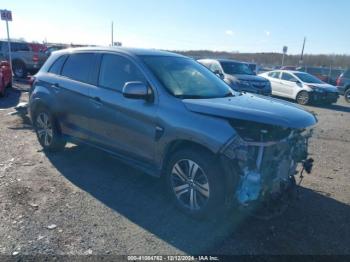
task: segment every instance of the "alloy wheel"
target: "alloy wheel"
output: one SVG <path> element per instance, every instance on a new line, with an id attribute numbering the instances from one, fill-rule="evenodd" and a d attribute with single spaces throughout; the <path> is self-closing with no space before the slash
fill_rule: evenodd
<path id="1" fill-rule="evenodd" d="M 306 105 L 308 103 L 309 99 L 309 94 L 306 92 L 300 92 L 302 93 L 298 94 L 297 98 L 297 102 L 302 105 Z"/>
<path id="2" fill-rule="evenodd" d="M 47 113 L 46 113 L 43 112 L 39 114 L 36 119 L 36 129 L 38 136 L 39 139 L 44 146 L 48 147 L 51 145 L 53 138 L 53 131 L 52 124 L 50 120 L 50 118 Z"/>
<path id="3" fill-rule="evenodd" d="M 350 103 L 350 89 L 346 91 L 345 94 L 345 100 Z"/>
<path id="4" fill-rule="evenodd" d="M 191 160 L 187 159 L 184 159 L 179 161 L 173 166 L 171 174 L 171 182 L 174 194 L 179 203 L 184 207 L 193 211 L 199 210 L 203 208 L 207 203 L 210 195 L 209 184 L 208 178 L 202 168 L 198 164 Z"/>

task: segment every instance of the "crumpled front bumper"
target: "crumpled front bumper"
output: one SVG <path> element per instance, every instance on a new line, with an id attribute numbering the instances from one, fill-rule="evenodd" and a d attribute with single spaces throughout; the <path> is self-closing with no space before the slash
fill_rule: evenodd
<path id="1" fill-rule="evenodd" d="M 250 205 L 255 202 L 269 201 L 273 199 L 277 199 L 285 194 L 295 183 L 295 176 L 298 172 L 297 171 L 298 164 L 306 161 L 308 156 L 308 141 L 312 134 L 312 130 L 293 130 L 287 138 L 279 141 L 257 142 L 248 142 L 243 140 L 238 136 L 232 139 L 222 151 L 221 161 L 227 176 L 227 184 L 228 200 L 239 205 L 244 206 Z"/>

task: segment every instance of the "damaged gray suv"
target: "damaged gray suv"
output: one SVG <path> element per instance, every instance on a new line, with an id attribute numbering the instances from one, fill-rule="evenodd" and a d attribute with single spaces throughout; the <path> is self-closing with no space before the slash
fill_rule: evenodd
<path id="1" fill-rule="evenodd" d="M 148 50 L 117 48 L 81 48 L 54 52 L 36 75 L 30 91 L 30 114 L 38 139 L 44 150 L 55 151 L 63 149 L 67 141 L 79 144 L 87 144 L 109 152 L 118 158 L 151 175 L 165 178 L 165 186 L 176 206 L 186 213 L 195 217 L 213 216 L 224 206 L 248 206 L 270 201 L 284 195 L 295 183 L 294 177 L 298 163 L 307 163 L 307 151 L 310 128 L 318 122 L 313 115 L 290 103 L 257 95 L 237 93 L 204 66 L 189 58 L 172 53 Z"/>

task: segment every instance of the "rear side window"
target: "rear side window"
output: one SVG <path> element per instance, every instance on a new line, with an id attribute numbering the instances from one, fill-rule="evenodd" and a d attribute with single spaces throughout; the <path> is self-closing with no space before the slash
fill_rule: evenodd
<path id="1" fill-rule="evenodd" d="M 13 42 L 12 44 L 11 42 L 11 51 L 15 52 L 18 51 L 30 51 L 30 49 L 27 43 L 17 43 Z"/>
<path id="2" fill-rule="evenodd" d="M 140 71 L 132 62 L 125 58 L 117 55 L 104 54 L 101 63 L 99 79 L 99 84 L 100 86 L 122 91 L 123 88 L 126 82 L 139 81 L 146 83 L 146 81 L 143 75 Z"/>
<path id="3" fill-rule="evenodd" d="M 270 72 L 268 75 L 269 77 L 276 78 L 278 79 L 280 74 L 280 72 Z"/>
<path id="4" fill-rule="evenodd" d="M 64 76 L 78 81 L 87 83 L 91 82 L 90 79 L 91 67 L 93 63 L 94 65 L 95 60 L 94 58 L 94 54 L 88 53 L 82 53 L 80 54 L 73 54 L 69 56 L 67 60 L 64 64 L 62 71 L 62 76 Z"/>
<path id="5" fill-rule="evenodd" d="M 61 56 L 57 59 L 55 61 L 51 66 L 48 72 L 52 73 L 53 74 L 60 75 L 61 73 L 62 67 L 64 63 L 66 60 L 67 56 L 66 55 L 62 55 L 64 56 Z"/>

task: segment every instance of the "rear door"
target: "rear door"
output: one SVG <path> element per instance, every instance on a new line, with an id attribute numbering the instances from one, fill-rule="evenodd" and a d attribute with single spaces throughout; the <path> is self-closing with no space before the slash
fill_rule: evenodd
<path id="1" fill-rule="evenodd" d="M 277 95 L 277 96 L 281 95 L 280 78 L 280 72 L 278 71 L 271 71 L 273 72 L 269 72 L 268 75 L 270 83 L 271 83 L 272 95 Z"/>
<path id="2" fill-rule="evenodd" d="M 291 74 L 286 72 L 282 72 L 280 83 L 281 92 L 284 96 L 293 98 L 293 94 L 296 93 L 296 89 L 300 88 L 297 83 L 299 81 Z"/>
<path id="3" fill-rule="evenodd" d="M 55 91 L 58 102 L 59 114 L 59 118 L 62 130 L 64 133 L 77 138 L 85 140 L 89 138 L 89 131 L 88 120 L 91 116 L 92 112 L 91 104 L 89 98 L 90 92 L 92 88 L 94 72 L 96 72 L 96 55 L 92 53 L 75 53 L 68 56 L 64 63 L 63 67 L 61 71 L 61 76 L 52 78 L 52 87 Z"/>
<path id="4" fill-rule="evenodd" d="M 156 118 L 157 104 L 154 102 L 125 98 L 122 93 L 125 83 L 133 81 L 140 81 L 149 86 L 146 78 L 139 67 L 128 57 L 116 54 L 102 54 L 100 60 L 99 80 L 97 86 L 92 89 L 90 96 L 90 102 L 93 108 L 94 115 L 90 120 L 89 124 L 91 131 L 91 138 L 93 142 L 122 155 L 147 163 L 153 163 L 154 159 L 155 146 Z"/>

